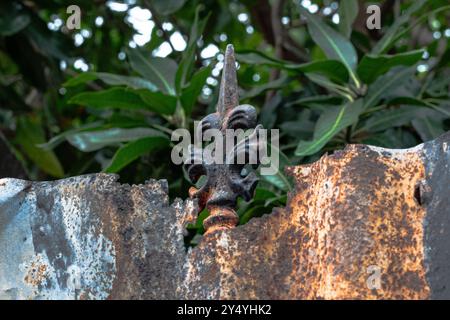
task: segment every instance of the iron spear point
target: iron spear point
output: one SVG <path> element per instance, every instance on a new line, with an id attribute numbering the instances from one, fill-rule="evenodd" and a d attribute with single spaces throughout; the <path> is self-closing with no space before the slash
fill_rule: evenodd
<path id="1" fill-rule="evenodd" d="M 222 118 L 232 109 L 239 105 L 239 100 L 237 80 L 236 69 L 236 65 L 233 45 L 228 44 L 226 48 L 225 56 L 224 61 L 224 66 L 222 72 L 222 77 L 220 87 L 219 98 L 217 106 L 217 110 Z"/>

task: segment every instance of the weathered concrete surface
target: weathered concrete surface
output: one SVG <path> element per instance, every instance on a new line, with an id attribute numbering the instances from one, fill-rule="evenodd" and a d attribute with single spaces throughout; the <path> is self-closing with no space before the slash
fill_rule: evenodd
<path id="1" fill-rule="evenodd" d="M 352 145 L 312 164 L 290 168 L 289 172 L 295 177 L 296 185 L 286 207 L 233 229 L 216 231 L 205 236 L 198 246 L 186 252 L 183 241 L 184 225 L 195 218 L 196 205 L 190 200 L 169 205 L 166 182 L 150 181 L 144 185 L 132 186 L 117 184 L 115 176 L 102 174 L 78 177 L 54 182 L 29 182 L 12 179 L 0 179 L 0 297 L 13 299 L 40 298 L 97 299 L 179 299 L 188 298 L 231 299 L 411 299 L 450 298 L 450 132 L 434 141 L 407 150 L 391 150 L 368 146 Z"/>
<path id="2" fill-rule="evenodd" d="M 177 201 L 170 207 L 166 182 L 151 180 L 144 185 L 132 186 L 118 184 L 114 175 L 99 174 L 78 177 L 52 182 L 30 182 L 14 179 L 0 179 L 0 299 L 113 299 L 176 298 L 185 252 L 183 240 L 184 221 L 195 208 L 190 199 L 184 203 Z"/>

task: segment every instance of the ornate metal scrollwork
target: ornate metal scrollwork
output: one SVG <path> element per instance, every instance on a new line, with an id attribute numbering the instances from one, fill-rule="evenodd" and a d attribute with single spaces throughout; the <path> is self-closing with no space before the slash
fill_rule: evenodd
<path id="1" fill-rule="evenodd" d="M 191 155 L 185 166 L 192 183 L 196 183 L 202 175 L 206 177 L 206 182 L 198 189 L 193 187 L 189 190 L 190 198 L 198 198 L 201 211 L 205 206 L 211 214 L 202 222 L 207 233 L 220 229 L 233 227 L 238 224 L 239 219 L 234 209 L 237 202 L 237 197 L 242 196 L 247 202 L 252 198 L 258 181 L 255 171 L 247 170 L 249 162 L 255 170 L 259 162 L 256 156 L 256 161 L 249 161 L 251 153 L 258 149 L 258 131 L 263 126 L 256 126 L 257 120 L 257 112 L 253 106 L 245 104 L 239 105 L 238 91 L 234 50 L 232 45 L 228 45 L 226 49 L 218 102 L 216 112 L 205 116 L 198 125 L 197 132 L 202 132 L 202 137 L 210 129 L 218 129 L 224 139 L 228 129 L 239 129 L 246 130 L 254 128 L 254 132 L 235 146 L 232 153 L 223 152 L 223 160 L 220 164 L 214 161 L 209 161 L 203 157 L 202 150 L 192 148 Z M 234 161 L 240 155 L 247 159 L 243 162 Z"/>

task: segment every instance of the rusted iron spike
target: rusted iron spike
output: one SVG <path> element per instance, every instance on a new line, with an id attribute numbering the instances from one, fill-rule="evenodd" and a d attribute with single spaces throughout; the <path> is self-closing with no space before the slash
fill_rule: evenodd
<path id="1" fill-rule="evenodd" d="M 223 164 L 210 163 L 202 159 L 196 163 L 194 158 L 201 157 L 201 152 L 194 150 L 191 155 L 190 162 L 185 165 L 187 171 L 192 182 L 196 183 L 202 175 L 207 177 L 204 185 L 198 189 L 194 187 L 190 187 L 189 194 L 191 198 L 198 198 L 200 211 L 206 207 L 211 214 L 202 222 L 207 233 L 220 229 L 231 228 L 240 222 L 235 210 L 237 199 L 240 195 L 247 201 L 252 198 L 258 180 L 254 172 L 243 172 L 245 164 L 230 164 L 224 159 Z M 257 115 L 255 108 L 249 105 L 239 105 L 239 101 L 235 59 L 233 45 L 228 45 L 226 49 L 219 95 L 216 112 L 205 116 L 199 124 L 197 132 L 204 132 L 209 129 L 220 129 L 224 138 L 227 129 L 241 129 L 245 130 L 255 128 Z M 248 152 L 248 148 L 245 144 L 242 152 Z M 224 157 L 228 156 L 224 152 Z M 259 125 L 256 130 L 260 129 Z"/>

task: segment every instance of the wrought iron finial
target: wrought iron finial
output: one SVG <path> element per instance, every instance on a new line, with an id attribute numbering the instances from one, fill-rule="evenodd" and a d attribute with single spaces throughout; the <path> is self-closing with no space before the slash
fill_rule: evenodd
<path id="1" fill-rule="evenodd" d="M 232 45 L 228 44 L 226 48 L 225 56 L 219 95 L 219 98 L 217 106 L 217 110 L 222 117 L 230 110 L 238 106 L 239 102 L 238 90 L 236 70 L 236 64 L 234 54 L 234 49 Z"/>
<path id="2" fill-rule="evenodd" d="M 211 214 L 202 222 L 207 234 L 215 230 L 234 227 L 240 221 L 234 209 L 239 195 L 247 201 L 252 198 L 258 180 L 255 172 L 244 169 L 248 163 L 251 144 L 255 147 L 255 140 L 248 137 L 233 147 L 233 153 L 229 154 L 224 150 L 221 163 L 207 161 L 203 156 L 202 150 L 192 149 L 191 157 L 185 166 L 190 178 L 193 183 L 197 182 L 201 176 L 206 176 L 206 182 L 198 189 L 192 186 L 189 192 L 191 198 L 198 198 L 201 211 L 205 206 Z M 197 132 L 201 132 L 201 139 L 207 130 L 212 129 L 220 130 L 222 141 L 226 141 L 226 134 L 232 129 L 255 129 L 251 136 L 256 137 L 261 126 L 255 128 L 257 116 L 255 108 L 250 105 L 239 105 L 239 101 L 235 59 L 233 45 L 228 45 L 226 49 L 219 95 L 216 112 L 205 116 L 198 125 Z M 230 156 L 233 161 L 238 155 L 243 153 L 247 162 L 230 161 Z M 221 147 L 225 148 L 225 142 Z M 257 165 L 257 161 L 252 165 Z"/>

